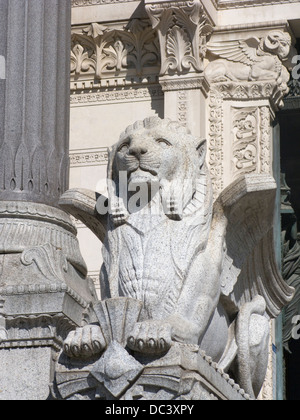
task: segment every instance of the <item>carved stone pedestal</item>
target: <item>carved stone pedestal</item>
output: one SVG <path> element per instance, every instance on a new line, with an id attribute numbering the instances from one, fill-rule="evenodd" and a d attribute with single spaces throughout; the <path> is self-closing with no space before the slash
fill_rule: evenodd
<path id="1" fill-rule="evenodd" d="M 49 395 L 49 385 L 53 379 L 53 362 L 61 348 L 63 341 L 70 330 L 81 324 L 82 317 L 92 298 L 87 279 L 87 269 L 81 256 L 75 230 L 69 217 L 63 211 L 41 204 L 17 202 L 0 202 L 0 293 L 1 297 L 0 362 L 3 367 L 0 377 L 1 399 L 46 399 Z"/>
<path id="2" fill-rule="evenodd" d="M 146 356 L 130 350 L 126 345 L 128 335 L 132 329 L 139 315 L 142 305 L 139 301 L 127 298 L 117 298 L 99 302 L 93 306 L 108 346 L 102 355 L 88 358 L 71 358 L 62 352 L 57 363 L 55 382 L 53 389 L 53 394 L 57 399 L 70 400 L 212 400 L 249 400 L 250 396 L 225 373 L 196 345 L 174 343 L 169 351 L 159 357 L 150 355 Z"/>
<path id="3" fill-rule="evenodd" d="M 58 399 L 75 400 L 92 400 L 96 399 L 119 400 L 250 400 L 249 395 L 225 373 L 217 367 L 205 353 L 200 350 L 198 346 L 194 346 L 175 344 L 170 350 L 166 356 L 158 360 L 141 360 L 141 365 L 136 361 L 137 367 L 132 376 L 129 383 L 126 379 L 126 384 L 118 393 L 114 393 L 114 389 L 111 384 L 115 380 L 114 371 L 102 373 L 97 377 L 95 371 L 100 363 L 96 361 L 90 364 L 80 363 L 72 363 L 65 356 L 60 359 L 60 365 L 56 375 L 58 394 Z M 109 357 L 114 358 L 115 370 L 122 360 L 134 362 L 136 360 L 123 349 L 121 355 L 118 343 L 113 343 L 107 351 L 110 353 Z M 122 374 L 117 381 L 122 383 Z M 104 367 L 104 359 L 106 355 L 102 356 Z M 132 366 L 128 365 L 128 369 L 132 369 Z M 124 371 L 123 375 L 129 374 Z"/>

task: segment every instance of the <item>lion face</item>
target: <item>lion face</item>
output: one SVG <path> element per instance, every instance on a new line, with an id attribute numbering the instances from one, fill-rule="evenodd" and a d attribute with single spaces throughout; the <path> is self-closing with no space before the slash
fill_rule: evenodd
<path id="1" fill-rule="evenodd" d="M 120 174 L 126 172 L 128 189 L 125 195 L 129 191 L 133 191 L 132 185 L 146 184 L 151 187 L 151 193 L 148 197 L 148 202 L 152 200 L 152 186 L 155 186 L 155 194 L 159 191 L 165 207 L 169 208 L 166 213 L 175 218 L 179 217 L 175 209 L 179 202 L 182 210 L 192 198 L 196 188 L 196 180 L 202 177 L 201 170 L 205 162 L 206 141 L 201 141 L 193 136 L 179 123 L 154 117 L 136 123 L 128 128 L 121 136 L 118 144 L 114 146 L 111 156 L 111 177 L 117 186 L 116 193 L 124 200 L 121 192 L 122 188 L 118 188 L 118 181 Z"/>
<path id="2" fill-rule="evenodd" d="M 279 42 L 278 48 L 277 50 L 277 54 L 280 59 L 283 60 L 287 58 L 289 54 L 291 46 L 290 43 L 286 42 L 288 41 L 284 39 L 281 39 Z"/>
<path id="3" fill-rule="evenodd" d="M 271 31 L 266 37 L 264 40 L 264 50 L 265 50 L 274 54 L 278 56 L 281 60 L 285 60 L 289 55 L 291 48 L 291 38 L 289 34 L 281 31 Z"/>
<path id="4" fill-rule="evenodd" d="M 116 160 L 117 166 L 119 171 L 126 171 L 128 175 L 128 182 L 135 183 L 145 182 L 149 184 L 160 182 L 164 180 L 171 180 L 180 175 L 184 165 L 185 151 L 183 146 L 174 135 L 171 131 L 160 126 L 155 128 L 144 128 L 135 130 L 122 137 L 117 147 Z"/>

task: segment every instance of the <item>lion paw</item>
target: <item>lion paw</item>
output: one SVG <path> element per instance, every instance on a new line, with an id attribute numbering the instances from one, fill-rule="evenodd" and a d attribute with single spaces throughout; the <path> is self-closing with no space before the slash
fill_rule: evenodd
<path id="1" fill-rule="evenodd" d="M 156 322 L 144 322 L 136 324 L 136 325 L 128 339 L 128 344 L 129 348 L 133 350 L 141 353 L 152 354 L 160 354 L 165 352 L 169 350 L 172 344 L 172 330 L 170 325 L 166 323 Z"/>
<path id="2" fill-rule="evenodd" d="M 67 338 L 64 343 L 64 351 L 69 357 L 74 358 L 87 358 L 101 354 L 105 349 L 107 345 L 104 337 L 101 330 L 99 326 L 93 325 L 88 325 L 82 328 L 78 328 L 74 331 L 70 332 Z"/>

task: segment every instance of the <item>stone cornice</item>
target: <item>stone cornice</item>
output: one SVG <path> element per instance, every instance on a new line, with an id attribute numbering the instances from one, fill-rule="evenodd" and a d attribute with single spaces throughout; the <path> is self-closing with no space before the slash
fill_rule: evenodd
<path id="1" fill-rule="evenodd" d="M 108 161 L 108 151 L 106 147 L 95 149 L 82 150 L 70 151 L 70 167 L 72 168 L 77 167 L 92 166 L 107 165 Z"/>
<path id="2" fill-rule="evenodd" d="M 207 98 L 210 86 L 205 76 L 201 75 L 192 75 L 192 77 L 163 77 L 160 79 L 160 83 L 164 92 L 169 91 L 177 91 L 192 90 L 196 89 L 196 90 L 200 89 Z"/>
<path id="3" fill-rule="evenodd" d="M 80 7 L 95 6 L 100 5 L 115 4 L 131 2 L 135 1 L 137 0 L 72 0 L 72 7 Z"/>
<path id="4" fill-rule="evenodd" d="M 213 3 L 217 10 L 244 8 L 251 7 L 256 7 L 274 5 L 284 4 L 297 3 L 300 1 L 298 0 L 212 0 Z"/>
<path id="5" fill-rule="evenodd" d="M 156 84 L 157 85 L 153 85 L 145 86 L 141 85 L 135 88 L 129 86 L 125 87 L 121 87 L 113 89 L 93 89 L 85 91 L 85 90 L 80 91 L 75 89 L 72 93 L 71 98 L 71 106 L 81 106 L 85 104 L 89 104 L 91 105 L 95 104 L 114 103 L 123 103 L 135 101 L 136 102 L 154 100 L 163 100 L 164 94 L 160 85 Z M 72 159 L 71 162 L 72 165 Z"/>

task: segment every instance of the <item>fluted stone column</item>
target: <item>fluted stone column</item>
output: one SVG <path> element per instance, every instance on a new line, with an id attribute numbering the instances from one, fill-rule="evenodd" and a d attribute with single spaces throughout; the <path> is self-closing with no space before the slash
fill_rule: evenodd
<path id="1" fill-rule="evenodd" d="M 6 58 L 6 80 L 0 82 L 1 107 L 0 112 L 0 200 L 28 201 L 56 205 L 60 195 L 66 189 L 68 177 L 69 86 L 70 0 L 0 0 L 0 24 L 1 48 L 0 54 Z"/>
<path id="2" fill-rule="evenodd" d="M 5 366 L 0 373 L 0 399 L 46 399 L 49 394 L 49 385 L 52 381 L 53 363 L 57 357 L 64 338 L 71 329 L 80 324 L 83 313 L 93 298 L 87 281 L 87 269 L 80 253 L 75 229 L 68 215 L 58 208 L 59 197 L 68 188 L 69 116 L 69 86 L 71 7 L 71 0 L 0 0 L 0 55 L 6 64 L 5 78 L 0 78 L 0 301 L 0 365 Z"/>

